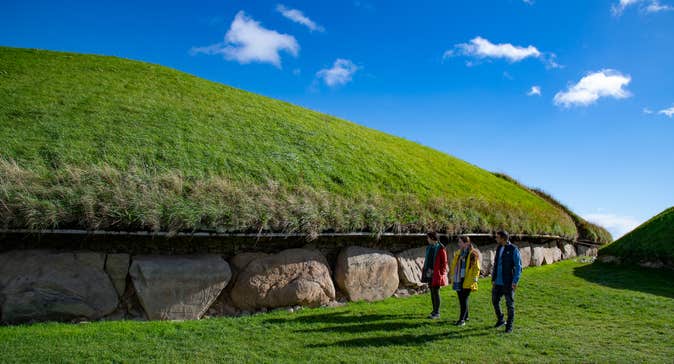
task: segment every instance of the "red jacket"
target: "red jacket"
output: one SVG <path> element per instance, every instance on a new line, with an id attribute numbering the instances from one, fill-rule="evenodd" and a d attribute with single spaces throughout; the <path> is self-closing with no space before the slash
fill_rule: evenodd
<path id="1" fill-rule="evenodd" d="M 444 247 L 441 247 L 436 254 L 431 285 L 436 287 L 448 285 L 447 268 L 448 260 L 446 251 Z"/>

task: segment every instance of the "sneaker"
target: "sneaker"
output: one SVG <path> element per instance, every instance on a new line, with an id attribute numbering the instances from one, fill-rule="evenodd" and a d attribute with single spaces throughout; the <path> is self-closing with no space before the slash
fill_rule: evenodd
<path id="1" fill-rule="evenodd" d="M 438 314 L 431 314 L 426 318 L 434 320 L 436 319 L 439 319 L 440 317 L 440 315 Z"/>
<path id="2" fill-rule="evenodd" d="M 507 325 L 504 332 L 507 333 L 512 333 L 513 329 L 513 327 L 508 325 Z"/>
<path id="3" fill-rule="evenodd" d="M 494 328 L 498 328 L 505 325 L 505 321 L 501 320 L 498 320 L 494 326 Z"/>
<path id="4" fill-rule="evenodd" d="M 467 323 L 463 320 L 459 320 L 457 321 L 456 321 L 454 325 L 457 326 L 463 326 Z"/>

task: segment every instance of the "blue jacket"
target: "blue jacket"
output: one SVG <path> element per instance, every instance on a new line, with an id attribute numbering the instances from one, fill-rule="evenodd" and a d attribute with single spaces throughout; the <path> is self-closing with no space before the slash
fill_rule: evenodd
<path id="1" fill-rule="evenodd" d="M 514 284 L 518 283 L 521 275 L 522 267 L 520 252 L 517 246 L 509 242 L 504 246 L 498 246 L 495 257 L 492 274 L 492 282 L 497 285 L 502 285 L 505 287 L 510 287 Z M 499 263 L 499 254 L 502 248 L 503 252 Z M 502 277 L 498 277 L 499 271 L 502 275 Z M 498 267 L 500 262 L 503 267 Z"/>

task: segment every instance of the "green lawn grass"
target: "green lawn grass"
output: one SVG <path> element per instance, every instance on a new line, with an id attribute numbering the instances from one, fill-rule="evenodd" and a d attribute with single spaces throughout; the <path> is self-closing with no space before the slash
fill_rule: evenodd
<path id="1" fill-rule="evenodd" d="M 458 314 L 457 299 L 447 287 L 442 290 L 442 320 L 432 321 L 425 319 L 430 310 L 430 296 L 424 295 L 400 299 L 392 298 L 376 303 L 353 303 L 337 308 L 306 309 L 295 313 L 281 311 L 245 317 L 208 319 L 188 322 L 99 322 L 84 324 L 64 324 L 52 323 L 0 328 L 0 362 L 129 362 L 148 361 L 171 362 L 407 362 L 622 362 L 627 363 L 658 362 L 671 363 L 674 356 L 674 288 L 671 271 L 566 261 L 554 265 L 525 269 L 517 295 L 515 332 L 509 335 L 490 327 L 495 321 L 490 303 L 490 284 L 487 279 L 480 280 L 480 290 L 471 296 L 471 319 L 466 326 L 458 328 L 450 324 Z"/>
<path id="2" fill-rule="evenodd" d="M 64 228 L 167 231 L 269 232 L 304 233 L 312 237 L 322 232 L 421 232 L 431 229 L 453 233 L 494 231 L 503 227 L 516 234 L 550 234 L 576 238 L 579 232 L 569 214 L 530 191 L 466 162 L 424 146 L 324 114 L 212 82 L 161 66 L 111 57 L 0 47 L 0 225 L 10 228 Z"/>
<path id="3" fill-rule="evenodd" d="M 629 262 L 638 262 L 643 260 L 651 262 L 656 262 L 660 261 L 674 268 L 674 207 L 670 207 L 641 225 L 618 240 L 600 250 L 600 255 L 611 255 L 620 257 Z"/>

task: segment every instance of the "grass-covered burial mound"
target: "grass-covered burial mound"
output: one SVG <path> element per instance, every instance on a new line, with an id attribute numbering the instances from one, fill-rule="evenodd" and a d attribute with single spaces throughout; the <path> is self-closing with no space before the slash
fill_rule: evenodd
<path id="1" fill-rule="evenodd" d="M 340 119 L 189 75 L 166 67 L 111 57 L 0 47 L 0 222 L 5 229 L 76 229 L 130 231 L 201 231 L 263 233 L 300 233 L 312 237 L 325 232 L 404 233 L 433 229 L 450 233 L 487 232 L 504 228 L 514 233 L 557 235 L 573 239 L 579 235 L 574 216 L 524 187 L 439 151 Z"/>

